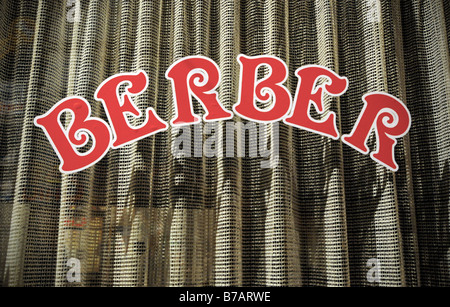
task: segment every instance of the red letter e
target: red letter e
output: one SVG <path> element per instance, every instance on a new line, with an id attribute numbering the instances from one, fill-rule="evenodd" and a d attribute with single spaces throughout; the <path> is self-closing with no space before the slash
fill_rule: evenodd
<path id="1" fill-rule="evenodd" d="M 111 148 L 117 148 L 167 129 L 168 125 L 158 116 L 153 108 L 149 107 L 146 111 L 146 117 L 144 123 L 137 127 L 130 126 L 125 113 L 128 113 L 136 117 L 142 116 L 141 110 L 137 109 L 134 103 L 130 97 L 138 94 L 144 91 L 147 87 L 148 83 L 148 79 L 147 74 L 141 70 L 135 73 L 120 73 L 112 76 L 107 79 L 99 86 L 94 95 L 95 99 L 102 101 L 105 110 L 114 132 L 114 141 Z M 125 93 L 120 96 L 118 91 L 119 87 L 123 83 L 131 84 L 126 88 Z"/>
<path id="2" fill-rule="evenodd" d="M 339 139 L 339 133 L 336 126 L 336 114 L 330 110 L 324 119 L 319 121 L 312 118 L 310 114 L 310 106 L 314 104 L 318 113 L 324 113 L 323 96 L 323 91 L 333 96 L 338 96 L 342 94 L 347 90 L 348 82 L 347 78 L 341 77 L 331 70 L 325 67 L 316 65 L 308 65 L 297 69 L 296 74 L 299 80 L 295 97 L 294 102 L 293 110 L 289 117 L 285 118 L 284 122 L 289 125 L 303 129 L 329 137 L 336 140 Z M 329 80 L 315 89 L 315 84 L 320 77 L 325 77 Z"/>

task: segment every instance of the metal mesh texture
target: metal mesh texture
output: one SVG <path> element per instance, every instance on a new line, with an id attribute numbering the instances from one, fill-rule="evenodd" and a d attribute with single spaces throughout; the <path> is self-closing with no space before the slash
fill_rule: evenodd
<path id="1" fill-rule="evenodd" d="M 450 174 L 450 67 L 449 63 L 450 1 L 446 0 L 288 0 L 172 0 L 81 0 L 78 21 L 68 18 L 73 1 L 50 1 L 0 0 L 0 285 L 9 286 L 450 286 Z M 404 101 L 411 112 L 412 124 L 410 131 L 396 146 L 396 160 L 400 168 L 394 173 L 375 163 L 370 158 L 337 141 L 280 123 L 277 133 L 279 144 L 278 164 L 272 168 L 261 168 L 262 157 L 174 157 L 171 147 L 176 134 L 172 128 L 119 149 L 112 150 L 97 164 L 76 174 L 63 175 L 58 171 L 59 161 L 43 131 L 33 125 L 34 117 L 44 114 L 59 100 L 71 95 L 84 96 L 91 104 L 93 115 L 106 119 L 102 105 L 93 98 L 96 87 L 114 73 L 144 70 L 149 74 L 149 88 L 134 100 L 140 108 L 154 107 L 161 118 L 168 122 L 174 115 L 172 89 L 164 74 L 171 63 L 184 56 L 200 54 L 217 61 L 223 79 L 218 89 L 220 99 L 228 110 L 236 103 L 239 84 L 239 66 L 235 57 L 241 53 L 252 56 L 266 54 L 278 56 L 289 66 L 288 88 L 294 94 L 297 84 L 294 71 L 307 63 L 324 65 L 349 79 L 348 91 L 339 98 L 326 97 L 325 108 L 336 112 L 340 134 L 350 132 L 363 106 L 362 95 L 370 91 L 385 91 Z M 81 261 L 81 282 L 69 282 L 66 277 L 70 257 Z M 374 258 L 380 262 L 380 281 L 373 284 L 367 280 L 368 260 Z M 225 121 L 216 126 L 219 150 L 224 146 Z M 267 125 L 266 134 L 274 135 L 275 125 Z M 196 103 L 194 110 L 200 114 L 204 110 Z M 374 148 L 375 138 L 371 137 L 370 146 Z"/>

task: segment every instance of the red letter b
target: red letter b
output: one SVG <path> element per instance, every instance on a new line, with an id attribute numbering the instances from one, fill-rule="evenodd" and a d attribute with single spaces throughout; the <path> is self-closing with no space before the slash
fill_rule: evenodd
<path id="1" fill-rule="evenodd" d="M 89 103 L 83 97 L 70 97 L 60 101 L 45 114 L 35 118 L 34 124 L 43 129 L 54 149 L 61 161 L 60 171 L 64 173 L 73 173 L 84 169 L 94 164 L 98 161 L 106 154 L 111 142 L 111 134 L 109 126 L 103 120 L 98 118 L 90 117 L 91 111 Z M 67 110 L 72 114 L 72 119 L 66 131 L 60 121 L 61 114 Z M 80 153 L 75 149 L 86 145 L 89 139 L 89 134 L 93 139 L 93 143 L 91 149 L 84 153 Z"/>

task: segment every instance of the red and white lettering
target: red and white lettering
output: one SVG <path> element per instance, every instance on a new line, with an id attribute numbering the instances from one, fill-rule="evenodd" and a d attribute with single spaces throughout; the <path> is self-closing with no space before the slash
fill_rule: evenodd
<path id="1" fill-rule="evenodd" d="M 372 129 L 375 129 L 377 143 L 377 147 L 376 151 L 370 154 L 371 158 L 394 172 L 398 170 L 398 166 L 395 160 L 394 148 L 397 143 L 396 139 L 405 135 L 409 130 L 411 123 L 411 119 L 409 111 L 403 103 L 395 97 L 389 94 L 380 92 L 374 92 L 363 95 L 364 106 L 356 123 L 350 135 L 342 135 L 342 141 L 365 155 L 370 151 L 366 144 Z"/>
<path id="2" fill-rule="evenodd" d="M 136 117 L 142 116 L 141 112 L 136 106 L 130 97 L 141 93 L 146 90 L 148 83 L 148 76 L 144 71 L 140 70 L 135 73 L 120 73 L 110 77 L 103 82 L 96 91 L 94 97 L 103 103 L 104 108 L 114 132 L 114 139 L 112 144 L 112 148 L 117 148 L 167 129 L 168 125 L 158 116 L 153 108 L 147 108 L 145 122 L 137 127 L 132 127 L 129 123 L 126 117 L 126 112 Z M 130 84 L 125 90 L 125 92 L 120 98 L 118 91 L 120 85 L 126 82 Z"/>
<path id="3" fill-rule="evenodd" d="M 324 91 L 333 96 L 338 96 L 344 94 L 348 86 L 348 81 L 346 77 L 341 77 L 331 70 L 325 67 L 316 65 L 308 65 L 297 69 L 296 74 L 299 80 L 294 101 L 293 112 L 287 117 L 283 121 L 287 124 L 316 133 L 329 137 L 336 140 L 339 139 L 339 133 L 336 126 L 336 115 L 333 111 L 329 111 L 327 116 L 321 120 L 314 120 L 309 113 L 311 104 L 313 104 L 320 115 L 324 112 L 323 99 L 323 93 Z M 327 82 L 315 88 L 315 84 L 320 77 L 328 77 Z"/>
<path id="4" fill-rule="evenodd" d="M 201 118 L 193 113 L 192 101 L 191 96 L 194 96 L 203 107 L 206 112 L 203 118 L 205 122 L 211 122 L 219 120 L 230 119 L 233 117 L 233 113 L 224 109 L 218 98 L 218 94 L 215 90 L 220 82 L 220 72 L 219 68 L 215 62 L 208 58 L 203 56 L 189 56 L 181 59 L 172 64 L 166 72 L 166 78 L 172 81 L 173 96 L 175 103 L 175 118 L 170 121 L 173 126 L 178 125 L 178 126 L 197 123 Z"/>
<path id="5" fill-rule="evenodd" d="M 238 102 L 232 107 L 234 113 L 224 109 L 218 98 L 217 87 L 220 83 L 220 70 L 215 62 L 205 56 L 190 56 L 183 58 L 172 64 L 166 72 L 166 78 L 171 81 L 175 108 L 175 117 L 171 121 L 172 127 L 197 123 L 202 119 L 193 112 L 192 97 L 196 98 L 205 111 L 203 121 L 208 122 L 230 119 L 236 114 L 246 119 L 258 122 L 275 122 L 282 119 L 286 124 L 316 133 L 336 140 L 340 137 L 336 125 L 336 114 L 330 110 L 320 121 L 312 118 L 310 112 L 312 104 L 320 115 L 325 112 L 323 97 L 324 92 L 332 96 L 339 96 L 346 92 L 348 85 L 348 80 L 325 67 L 316 65 L 303 66 L 295 72 L 298 79 L 298 83 L 293 104 L 290 92 L 284 85 L 288 76 L 288 68 L 284 61 L 276 57 L 267 55 L 250 57 L 240 54 L 237 58 L 240 68 L 240 84 Z M 91 116 L 90 104 L 82 97 L 74 96 L 61 100 L 45 114 L 35 118 L 34 124 L 43 129 L 58 156 L 61 161 L 60 170 L 64 173 L 72 173 L 85 169 L 100 160 L 107 152 L 109 147 L 117 148 L 167 129 L 169 125 L 159 117 L 153 108 L 147 108 L 144 116 L 133 102 L 132 97 L 146 91 L 148 84 L 148 76 L 143 70 L 132 73 L 119 73 L 105 80 L 97 89 L 94 95 L 96 100 L 101 101 L 111 126 L 101 119 Z M 364 154 L 370 153 L 367 144 L 371 131 L 375 130 L 377 149 L 370 155 L 372 159 L 393 171 L 398 171 L 394 150 L 398 138 L 403 136 L 410 130 L 411 118 L 409 111 L 401 101 L 387 93 L 373 92 L 363 96 L 364 106 L 351 133 L 341 137 L 343 142 Z M 137 117 L 145 116 L 144 123 L 138 126 L 131 126 L 126 115 Z M 69 112 L 72 116 L 67 128 L 59 121 L 63 112 Z M 258 68 L 266 66 L 269 73 L 258 81 Z M 92 145 L 87 152 L 80 153 L 80 149 L 88 144 L 92 137 Z M 257 102 L 270 103 L 269 107 L 261 109 L 257 106 Z M 127 86 L 119 96 L 119 88 L 124 82 Z M 320 78 L 326 79 L 322 85 L 316 85 Z"/>
<path id="6" fill-rule="evenodd" d="M 247 119 L 259 122 L 275 122 L 285 117 L 291 106 L 292 99 L 289 90 L 282 84 L 286 81 L 288 73 L 288 68 L 284 61 L 274 56 L 261 56 L 249 57 L 241 54 L 236 58 L 240 65 L 240 85 L 238 102 L 233 107 L 233 111 L 238 115 Z M 258 68 L 266 65 L 269 69 L 269 74 L 264 78 L 258 81 L 257 78 Z M 273 97 L 272 105 L 266 109 L 257 108 L 256 101 L 263 102 L 267 102 Z"/>
<path id="7" fill-rule="evenodd" d="M 111 140 L 111 132 L 109 127 L 106 122 L 99 118 L 91 117 L 91 110 L 90 105 L 83 97 L 69 97 L 60 101 L 49 110 L 46 114 L 39 116 L 34 119 L 34 124 L 38 127 L 42 128 L 58 156 L 61 162 L 59 170 L 63 173 L 73 173 L 84 169 L 94 164 L 102 158 L 107 152 L 110 146 Z M 60 115 L 66 111 L 70 112 L 72 116 L 71 121 L 67 129 L 64 128 L 60 120 Z M 89 140 L 89 134 L 92 138 L 92 146 L 87 152 L 81 153 L 76 149 L 85 146 Z"/>

